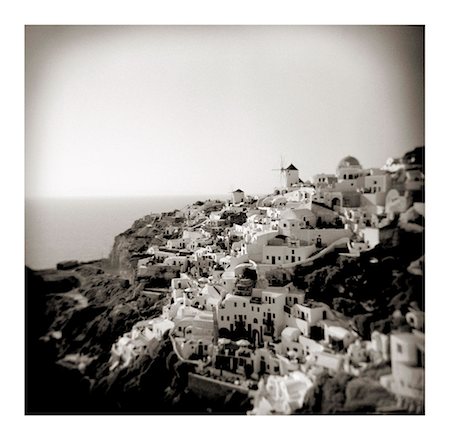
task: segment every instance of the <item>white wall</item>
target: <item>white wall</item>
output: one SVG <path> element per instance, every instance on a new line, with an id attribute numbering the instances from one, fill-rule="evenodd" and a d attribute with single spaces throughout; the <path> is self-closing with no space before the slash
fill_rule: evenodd
<path id="1" fill-rule="evenodd" d="M 233 192 L 232 195 L 232 201 L 235 205 L 236 204 L 243 202 L 245 198 L 245 193 L 243 192 Z"/>
<path id="2" fill-rule="evenodd" d="M 292 263 L 292 257 L 294 257 L 295 263 L 300 262 L 309 257 L 317 249 L 315 245 L 295 247 L 290 247 L 286 245 L 278 246 L 271 246 L 267 245 L 263 247 L 262 264 L 273 264 L 273 256 L 275 259 L 275 264 L 278 265 L 289 263 Z"/>
<path id="3" fill-rule="evenodd" d="M 361 233 L 364 241 L 368 243 L 371 248 L 375 247 L 380 241 L 380 232 L 378 228 L 368 227 L 361 229 Z"/>
<path id="4" fill-rule="evenodd" d="M 309 244 L 315 244 L 319 235 L 322 241 L 322 245 L 329 245 L 341 238 L 346 237 L 351 237 L 352 233 L 351 230 L 342 228 L 330 229 L 327 228 L 323 229 L 304 229 L 299 232 L 298 238 L 303 241 Z"/>

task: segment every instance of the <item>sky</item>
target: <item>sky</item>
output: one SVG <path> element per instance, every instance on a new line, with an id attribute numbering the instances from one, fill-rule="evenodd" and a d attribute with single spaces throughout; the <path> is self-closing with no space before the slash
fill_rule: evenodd
<path id="1" fill-rule="evenodd" d="M 26 197 L 113 197 L 206 194 L 225 194 L 239 187 L 247 193 L 269 193 L 280 181 L 278 169 L 282 158 L 284 165 L 295 164 L 303 181 L 320 172 L 333 173 L 340 159 L 348 155 L 356 156 L 364 167 L 382 166 L 388 157 L 398 157 L 415 147 L 424 144 L 424 79 L 423 28 L 404 26 L 27 26 L 25 34 L 25 156 Z"/>

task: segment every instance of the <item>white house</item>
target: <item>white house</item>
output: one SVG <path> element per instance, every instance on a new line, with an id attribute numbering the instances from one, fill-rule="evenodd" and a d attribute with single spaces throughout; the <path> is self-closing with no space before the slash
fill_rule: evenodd
<path id="1" fill-rule="evenodd" d="M 352 342 L 357 338 L 357 335 L 341 322 L 327 319 L 322 321 L 322 326 L 324 331 L 324 335 L 323 340 L 327 343 L 335 350 L 340 350 L 347 349 Z"/>
<path id="2" fill-rule="evenodd" d="M 312 336 L 322 336 L 323 331 L 318 324 L 322 321 L 332 317 L 333 315 L 329 306 L 323 303 L 312 301 L 308 301 L 300 304 L 295 304 L 290 308 L 290 312 L 286 321 L 288 325 L 299 329 L 301 336 L 308 338 Z"/>
<path id="3" fill-rule="evenodd" d="M 241 332 L 246 332 L 249 338 L 259 344 L 264 340 L 270 340 L 274 337 L 279 337 L 284 326 L 284 314 L 285 296 L 283 293 L 267 291 L 262 290 L 259 294 L 261 296 L 241 296 L 229 293 L 219 305 L 217 312 L 218 325 L 219 329 L 225 329 L 232 333 L 240 329 Z"/>
<path id="4" fill-rule="evenodd" d="M 187 240 L 182 238 L 177 238 L 175 239 L 170 239 L 168 240 L 166 245 L 167 249 L 184 249 L 186 244 Z"/>
<path id="5" fill-rule="evenodd" d="M 284 196 L 288 205 L 292 205 L 300 208 L 307 209 L 311 209 L 313 200 L 315 193 L 315 189 L 310 186 L 302 186 L 286 193 Z"/>
<path id="6" fill-rule="evenodd" d="M 171 256 L 166 258 L 163 263 L 163 264 L 176 267 L 182 272 L 186 272 L 188 265 L 188 258 L 185 256 L 178 256 L 174 255 L 176 256 Z"/>
<path id="7" fill-rule="evenodd" d="M 263 247 L 263 253 L 261 262 L 264 264 L 280 265 L 290 263 L 300 262 L 306 259 L 314 253 L 317 249 L 315 245 L 304 246 L 296 245 L 289 245 L 285 242 L 279 242 L 272 241 Z"/>
<path id="8" fill-rule="evenodd" d="M 316 216 L 311 210 L 307 209 L 287 209 L 280 212 L 279 229 L 281 234 L 291 237 L 297 237 L 302 229 L 310 227 L 314 227 L 316 224 Z"/>
<path id="9" fill-rule="evenodd" d="M 386 388 L 397 396 L 400 406 L 406 406 L 419 412 L 422 411 L 424 398 L 424 334 L 420 332 L 412 333 L 393 333 L 390 337 L 392 374 L 380 377 L 380 383 Z"/>
<path id="10" fill-rule="evenodd" d="M 256 262 L 261 262 L 263 257 L 263 249 L 270 239 L 274 238 L 278 235 L 278 231 L 272 231 L 268 232 L 258 232 L 252 235 L 250 241 L 242 244 L 241 252 L 246 255 L 250 259 Z"/>
<path id="11" fill-rule="evenodd" d="M 345 357 L 341 354 L 337 354 L 323 351 L 321 352 L 316 352 L 311 355 L 311 361 L 314 366 L 322 368 L 330 374 L 335 374 L 343 371 L 344 367 L 344 363 Z"/>

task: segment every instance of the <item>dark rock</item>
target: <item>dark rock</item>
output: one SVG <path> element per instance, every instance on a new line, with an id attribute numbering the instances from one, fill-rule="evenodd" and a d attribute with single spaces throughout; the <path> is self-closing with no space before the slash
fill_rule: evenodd
<path id="1" fill-rule="evenodd" d="M 395 405 L 396 401 L 392 394 L 380 385 L 379 381 L 364 377 L 359 378 L 355 378 L 348 383 L 345 393 L 346 397 L 345 405 L 345 409 L 351 412 L 364 413 L 372 413 L 379 407 L 387 407 Z"/>
<path id="2" fill-rule="evenodd" d="M 67 261 L 59 262 L 56 266 L 57 270 L 68 270 L 73 269 L 79 266 L 79 262 L 76 260 L 65 260 Z"/>

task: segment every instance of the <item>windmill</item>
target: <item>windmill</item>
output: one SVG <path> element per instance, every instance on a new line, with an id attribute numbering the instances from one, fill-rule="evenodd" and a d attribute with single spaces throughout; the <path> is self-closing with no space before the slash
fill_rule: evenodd
<path id="1" fill-rule="evenodd" d="M 280 188 L 283 184 L 282 179 L 283 178 L 283 174 L 286 170 L 285 166 L 284 168 L 284 162 L 282 154 L 280 157 L 280 168 L 278 169 L 272 169 L 272 171 L 280 171 L 280 175 L 279 180 L 280 178 L 279 184 L 280 182 Z"/>
<path id="2" fill-rule="evenodd" d="M 288 167 L 284 167 L 283 161 L 283 157 L 281 156 L 280 169 L 272 169 L 275 171 L 280 171 L 280 179 L 281 187 L 288 188 L 303 182 L 299 177 L 298 173 L 298 169 L 291 163 Z"/>

